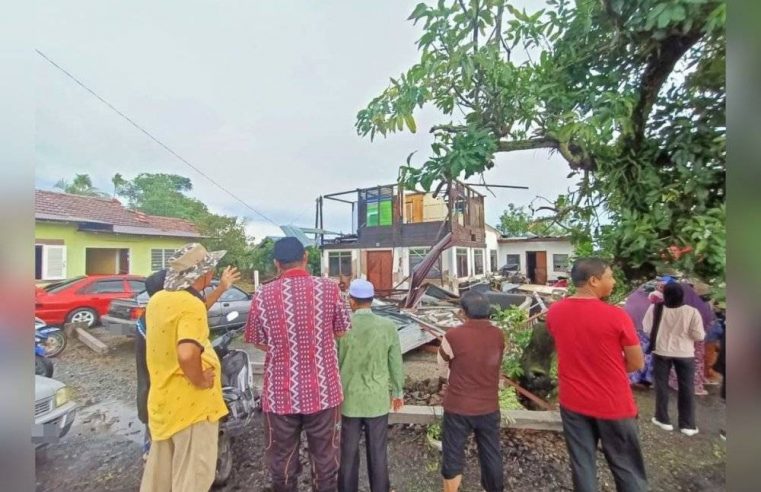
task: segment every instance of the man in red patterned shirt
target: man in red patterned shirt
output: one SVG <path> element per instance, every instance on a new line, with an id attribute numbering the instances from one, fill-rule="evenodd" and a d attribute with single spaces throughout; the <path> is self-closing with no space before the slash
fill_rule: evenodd
<path id="1" fill-rule="evenodd" d="M 254 295 L 245 331 L 245 340 L 266 352 L 262 400 L 266 436 L 266 459 L 276 492 L 296 492 L 301 469 L 298 451 L 302 429 L 306 432 L 312 464 L 313 491 L 336 491 L 339 466 L 341 404 L 343 400 L 335 339 L 345 334 L 350 329 L 350 311 L 341 296 L 338 284 L 326 278 L 312 277 L 307 271 L 307 256 L 303 246 L 295 237 L 285 237 L 274 244 L 275 263 L 280 274 L 278 279 L 261 287 Z"/>

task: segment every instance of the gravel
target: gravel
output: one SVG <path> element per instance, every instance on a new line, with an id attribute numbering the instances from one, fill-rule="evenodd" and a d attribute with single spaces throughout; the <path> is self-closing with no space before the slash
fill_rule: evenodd
<path id="1" fill-rule="evenodd" d="M 97 328 L 94 333 L 113 348 L 106 356 L 97 355 L 74 339 L 56 361 L 55 377 L 71 386 L 76 399 L 82 406 L 72 431 L 59 443 L 37 452 L 37 491 L 121 491 L 138 489 L 142 471 L 142 424 L 137 420 L 134 407 L 135 384 L 133 347 L 131 339 L 109 336 Z M 641 440 L 652 490 L 714 491 L 725 489 L 726 444 L 718 438 L 718 430 L 725 427 L 725 405 L 716 395 L 718 388 L 710 388 L 711 395 L 698 398 L 698 424 L 702 432 L 691 439 L 676 432 L 664 432 L 649 423 L 655 405 L 652 392 L 636 392 L 641 414 Z M 504 470 L 507 490 L 521 491 L 572 490 L 568 459 L 562 434 L 549 432 L 505 429 L 502 434 Z M 440 453 L 428 445 L 423 426 L 400 425 L 389 428 L 389 457 L 392 486 L 398 492 L 427 492 L 440 490 Z M 250 431 L 233 442 L 235 467 L 232 478 L 222 490 L 270 491 L 263 453 L 264 444 L 261 418 L 257 416 Z M 405 399 L 410 403 L 436 403 L 433 393 L 440 383 L 435 374 L 435 355 L 417 351 L 404 356 L 407 376 Z M 481 491 L 475 443 L 471 440 L 466 451 L 467 461 L 462 492 Z M 614 491 L 613 480 L 599 453 L 598 475 L 602 491 Z M 300 458 L 303 468 L 299 490 L 309 491 L 308 455 L 303 443 Z M 367 484 L 363 455 L 360 483 Z"/>

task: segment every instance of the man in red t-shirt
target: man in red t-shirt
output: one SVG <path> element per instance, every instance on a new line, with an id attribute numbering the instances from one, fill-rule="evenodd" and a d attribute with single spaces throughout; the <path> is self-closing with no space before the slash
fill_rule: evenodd
<path id="1" fill-rule="evenodd" d="M 637 410 L 626 373 L 644 368 L 644 358 L 633 323 L 626 312 L 601 300 L 611 294 L 615 283 L 610 265 L 598 258 L 582 258 L 573 263 L 571 278 L 577 293 L 552 305 L 547 315 L 547 326 L 554 339 L 558 356 L 559 396 L 565 438 L 570 457 L 575 491 L 597 491 L 596 458 L 597 442 L 601 441 L 606 460 L 614 476 L 618 491 L 645 491 L 647 487 L 646 475 L 638 437 Z"/>

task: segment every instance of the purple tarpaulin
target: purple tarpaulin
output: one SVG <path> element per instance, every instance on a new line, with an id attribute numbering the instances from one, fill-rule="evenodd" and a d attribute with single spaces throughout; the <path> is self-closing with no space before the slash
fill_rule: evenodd
<path id="1" fill-rule="evenodd" d="M 645 314 L 651 303 L 648 297 L 649 293 L 641 286 L 630 294 L 627 299 L 624 308 L 634 322 L 641 345 L 644 351 L 649 343 L 649 337 L 643 332 L 642 323 Z M 702 300 L 692 287 L 686 283 L 681 283 L 684 290 L 684 298 L 685 304 L 695 307 L 700 312 L 706 333 L 716 319 L 710 304 Z M 696 342 L 696 351 L 695 392 L 702 392 L 705 378 L 703 370 L 704 342 Z M 631 383 L 653 382 L 652 373 L 652 355 L 646 355 L 646 364 L 645 369 L 629 374 Z"/>

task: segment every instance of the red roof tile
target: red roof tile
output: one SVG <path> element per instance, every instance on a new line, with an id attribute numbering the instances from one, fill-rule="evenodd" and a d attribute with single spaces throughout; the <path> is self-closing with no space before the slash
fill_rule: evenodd
<path id="1" fill-rule="evenodd" d="M 126 208 L 116 198 L 91 197 L 40 190 L 35 190 L 35 218 L 84 222 L 88 221 L 132 228 L 150 229 L 155 232 L 165 232 L 168 236 L 172 233 L 180 233 L 184 236 L 201 236 L 194 224 L 184 219 L 149 215 Z"/>

